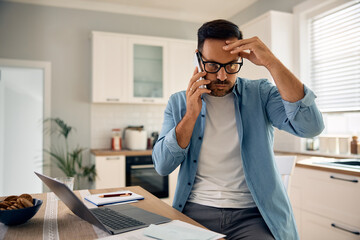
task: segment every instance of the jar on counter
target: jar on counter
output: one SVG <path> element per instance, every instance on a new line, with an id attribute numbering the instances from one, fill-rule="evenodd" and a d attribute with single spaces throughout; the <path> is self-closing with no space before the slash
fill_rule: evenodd
<path id="1" fill-rule="evenodd" d="M 306 141 L 306 150 L 310 151 L 314 151 L 319 150 L 319 138 L 317 137 L 313 137 L 315 138 L 307 138 Z"/>
<path id="2" fill-rule="evenodd" d="M 121 129 L 112 129 L 112 133 L 111 148 L 113 150 L 117 150 L 117 151 L 122 149 L 122 144 L 121 133 Z"/>
<path id="3" fill-rule="evenodd" d="M 350 146 L 351 144 L 350 148 L 351 154 L 358 154 L 358 137 L 356 136 L 352 136 L 352 140 Z"/>

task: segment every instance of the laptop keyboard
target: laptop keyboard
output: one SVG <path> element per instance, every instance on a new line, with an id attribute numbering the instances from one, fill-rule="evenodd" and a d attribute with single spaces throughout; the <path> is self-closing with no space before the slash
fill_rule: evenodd
<path id="1" fill-rule="evenodd" d="M 140 221 L 134 219 L 130 217 L 119 213 L 115 211 L 108 208 L 96 208 L 91 210 L 94 215 L 104 224 L 109 227 L 116 230 L 120 230 L 126 228 L 139 226 L 143 225 L 147 225 L 146 224 Z"/>

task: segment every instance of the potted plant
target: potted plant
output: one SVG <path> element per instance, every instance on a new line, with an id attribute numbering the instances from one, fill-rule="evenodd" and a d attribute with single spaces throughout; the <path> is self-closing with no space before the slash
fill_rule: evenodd
<path id="1" fill-rule="evenodd" d="M 44 150 L 45 153 L 49 154 L 50 158 L 63 173 L 68 177 L 75 177 L 75 189 L 77 189 L 81 179 L 85 179 L 92 184 L 95 180 L 96 174 L 95 164 L 84 165 L 83 160 L 83 155 L 87 149 L 78 146 L 72 149 L 69 148 L 68 138 L 71 132 L 74 128 L 69 125 L 59 118 L 50 118 L 45 120 L 45 122 L 50 121 L 51 123 L 55 123 L 55 127 L 50 128 L 52 129 L 51 134 L 58 133 L 59 137 L 63 138 L 63 144 L 52 145 L 51 150 L 45 149 Z"/>

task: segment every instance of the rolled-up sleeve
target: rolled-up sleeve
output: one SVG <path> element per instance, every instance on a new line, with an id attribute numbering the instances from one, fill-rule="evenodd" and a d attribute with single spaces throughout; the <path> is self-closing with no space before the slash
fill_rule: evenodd
<path id="1" fill-rule="evenodd" d="M 315 102 L 316 96 L 313 91 L 304 84 L 304 97 L 298 101 L 294 102 L 289 102 L 282 99 L 276 87 L 272 86 L 270 91 L 267 92 L 268 99 L 266 99 L 266 109 L 268 116 L 270 120 L 274 126 L 280 129 L 301 137 L 313 137 L 319 134 L 323 131 L 324 127 L 323 119 L 321 113 L 318 109 Z M 262 89 L 266 92 L 265 85 Z"/>
<path id="2" fill-rule="evenodd" d="M 315 104 L 315 100 L 316 96 L 313 91 L 311 91 L 305 84 L 304 86 L 304 92 L 305 96 L 301 99 L 295 102 L 289 102 L 285 100 L 282 99 L 283 105 L 284 105 L 287 117 L 291 120 L 295 117 L 297 113 L 301 108 L 305 108 L 310 106 L 313 104 Z"/>

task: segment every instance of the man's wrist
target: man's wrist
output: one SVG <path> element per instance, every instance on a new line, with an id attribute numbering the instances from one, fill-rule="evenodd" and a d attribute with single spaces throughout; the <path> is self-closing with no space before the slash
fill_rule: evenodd
<path id="1" fill-rule="evenodd" d="M 274 55 L 274 58 L 270 61 L 269 62 L 265 67 L 267 68 L 270 73 L 273 71 L 277 71 L 284 67 L 284 66 L 279 59 L 277 59 Z"/>
<path id="2" fill-rule="evenodd" d="M 192 114 L 188 112 L 186 112 L 182 120 L 186 122 L 188 124 L 195 124 L 198 116 L 197 116 L 194 114 Z"/>

